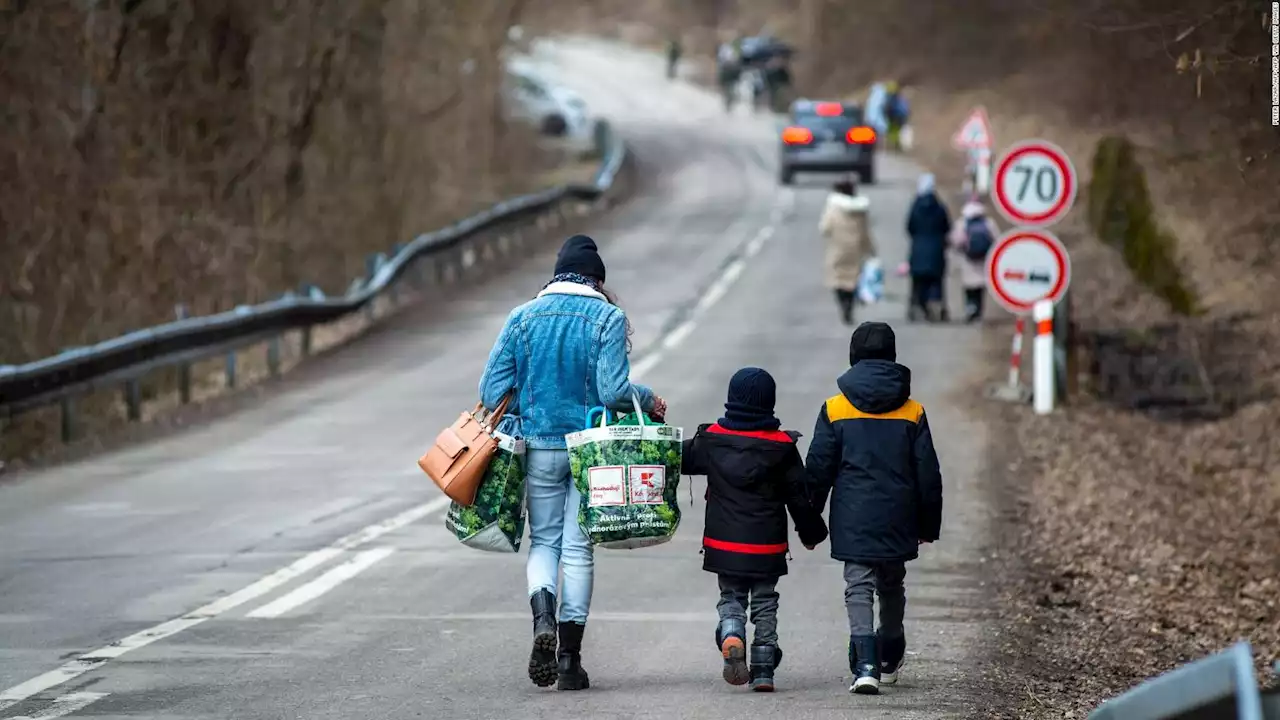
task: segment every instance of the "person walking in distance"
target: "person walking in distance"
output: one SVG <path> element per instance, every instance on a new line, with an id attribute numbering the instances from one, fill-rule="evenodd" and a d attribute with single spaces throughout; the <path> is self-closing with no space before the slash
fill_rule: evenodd
<path id="1" fill-rule="evenodd" d="M 910 369 L 896 362 L 896 341 L 892 328 L 884 323 L 866 322 L 853 331 L 850 344 L 850 368 L 836 381 L 840 392 L 828 399 L 820 410 L 806 461 L 813 507 L 820 513 L 831 495 L 829 522 L 832 558 L 844 562 L 845 600 L 850 630 L 848 657 L 853 678 L 850 693 L 878 694 L 881 683 L 894 684 L 905 656 L 905 563 L 918 558 L 918 546 L 939 540 L 942 512 L 942 476 L 924 407 L 911 398 Z M 880 628 L 874 629 L 873 598 L 880 600 Z"/>
<path id="2" fill-rule="evenodd" d="M 946 272 L 947 237 L 951 229 L 951 220 L 946 207 L 936 194 L 935 179 L 932 174 L 924 174 L 919 179 L 916 197 L 910 209 L 907 224 L 907 232 L 910 238 L 909 263 L 912 288 L 907 320 L 914 321 L 920 311 L 931 321 L 948 319 L 943 283 Z"/>
<path id="3" fill-rule="evenodd" d="M 819 232 L 825 242 L 824 268 L 826 286 L 834 292 L 843 322 L 847 325 L 852 325 L 858 282 L 864 262 L 877 254 L 869 222 L 869 200 L 859 193 L 852 177 L 837 181 L 828 197 L 819 223 Z"/>
<path id="4" fill-rule="evenodd" d="M 715 424 L 702 425 L 683 447 L 682 474 L 707 476 L 703 570 L 717 574 L 721 598 L 717 606 L 720 620 L 714 637 L 723 661 L 722 677 L 733 686 L 749 683 L 755 692 L 773 692 L 775 671 L 782 658 L 777 632 L 778 580 L 787 573 L 787 513 L 792 517 L 803 544 L 810 549 L 824 541 L 828 532 L 820 515 L 812 507 L 806 494 L 807 479 L 796 443 L 800 433 L 783 431 L 775 414 L 776 382 L 766 370 L 750 367 L 738 370 L 730 380 L 724 414 Z M 748 614 L 754 627 L 748 668 L 746 649 Z"/>
<path id="5" fill-rule="evenodd" d="M 972 197 L 962 208 L 961 215 L 954 224 L 949 238 L 951 245 L 960 255 L 960 275 L 965 298 L 966 322 L 973 323 L 981 320 L 986 289 L 986 260 L 998 235 L 998 229 L 993 220 L 989 217 L 983 204 L 977 197 Z"/>
<path id="6" fill-rule="evenodd" d="M 556 685 L 559 690 L 581 690 L 589 687 L 589 678 L 581 663 L 581 648 L 592 595 L 594 574 L 593 547 L 577 522 L 581 499 L 571 476 L 564 435 L 580 430 L 589 407 L 631 410 L 633 397 L 658 420 L 666 414 L 666 403 L 649 388 L 629 381 L 630 324 L 605 285 L 606 270 L 593 239 L 577 234 L 565 241 L 557 257 L 553 276 L 536 297 L 510 313 L 492 349 L 480 382 L 481 402 L 493 410 L 510 391 L 515 393 L 500 431 L 524 437 L 526 448 L 526 479 L 530 543 L 526 574 L 535 633 L 528 668 L 529 678 L 538 686 Z M 558 594 L 558 576 L 562 565 L 564 578 Z M 560 599 L 557 625 L 557 595 Z"/>

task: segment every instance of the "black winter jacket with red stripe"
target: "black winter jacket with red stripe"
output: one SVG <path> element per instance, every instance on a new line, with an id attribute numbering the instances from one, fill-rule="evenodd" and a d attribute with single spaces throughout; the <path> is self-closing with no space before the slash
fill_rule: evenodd
<path id="1" fill-rule="evenodd" d="M 806 493 L 806 473 L 796 443 L 799 433 L 778 431 L 732 431 L 717 425 L 703 425 L 683 446 L 682 474 L 707 476 L 708 482 L 704 537 L 704 571 L 753 578 L 775 578 L 786 574 L 788 542 L 787 513 L 791 514 L 803 544 L 816 546 L 828 536 L 825 523 Z"/>

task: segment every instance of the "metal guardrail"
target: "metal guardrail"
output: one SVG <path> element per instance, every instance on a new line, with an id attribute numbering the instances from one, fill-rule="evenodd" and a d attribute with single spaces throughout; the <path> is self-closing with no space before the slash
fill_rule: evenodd
<path id="1" fill-rule="evenodd" d="M 1224 652 L 1193 662 L 1138 685 L 1120 696 L 1105 702 L 1088 716 L 1088 720 L 1280 720 L 1280 688 L 1262 693 L 1255 677 L 1251 648 L 1248 642 L 1240 642 Z M 1280 675 L 1280 663 L 1276 664 L 1276 672 Z"/>
<path id="2" fill-rule="evenodd" d="M 70 349 L 57 355 L 22 365 L 0 365 L 0 418 L 9 417 L 33 408 L 54 403 L 106 387 L 124 384 L 130 419 L 137 419 L 137 379 L 154 369 L 187 364 L 274 339 L 286 331 L 304 330 L 304 352 L 309 351 L 309 329 L 371 308 L 418 259 L 455 249 L 484 231 L 514 221 L 531 218 L 569 200 L 596 201 L 612 187 L 626 157 L 627 148 L 605 120 L 598 121 L 594 133 L 595 144 L 603 160 L 590 185 L 566 185 L 510 199 L 445 228 L 421 235 L 388 256 L 380 255 L 371 260 L 369 277 L 355 280 L 345 297 L 326 297 L 318 288 L 308 287 L 302 294 L 288 293 L 278 299 L 212 315 L 179 320 L 136 331 L 90 346 Z M 64 440 L 69 435 L 68 410 L 64 405 Z M 234 385 L 234 362 L 228 365 L 228 385 Z M 272 347 L 271 364 L 278 365 L 278 348 Z M 183 387 L 184 400 L 188 399 L 189 388 Z"/>

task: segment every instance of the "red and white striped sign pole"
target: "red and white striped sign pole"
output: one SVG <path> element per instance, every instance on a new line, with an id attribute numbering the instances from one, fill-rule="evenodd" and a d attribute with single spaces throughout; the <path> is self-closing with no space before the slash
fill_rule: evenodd
<path id="1" fill-rule="evenodd" d="M 1025 317 L 1020 315 L 1016 317 L 1015 326 L 1015 331 L 1012 343 L 1010 366 L 1008 380 L 1009 387 L 1016 389 L 1019 385 L 1020 371 L 1021 362 L 1023 354 L 1023 339 L 1025 332 Z"/>

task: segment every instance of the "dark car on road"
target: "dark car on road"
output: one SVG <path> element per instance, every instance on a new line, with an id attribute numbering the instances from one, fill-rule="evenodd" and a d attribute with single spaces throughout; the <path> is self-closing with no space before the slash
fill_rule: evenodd
<path id="1" fill-rule="evenodd" d="M 875 183 L 875 158 L 878 139 L 874 129 L 864 124 L 862 109 L 855 104 L 806 100 L 797 100 L 791 104 L 787 126 L 782 130 L 780 142 L 779 180 L 784 185 L 790 185 L 796 172 L 856 173 L 863 184 Z"/>

